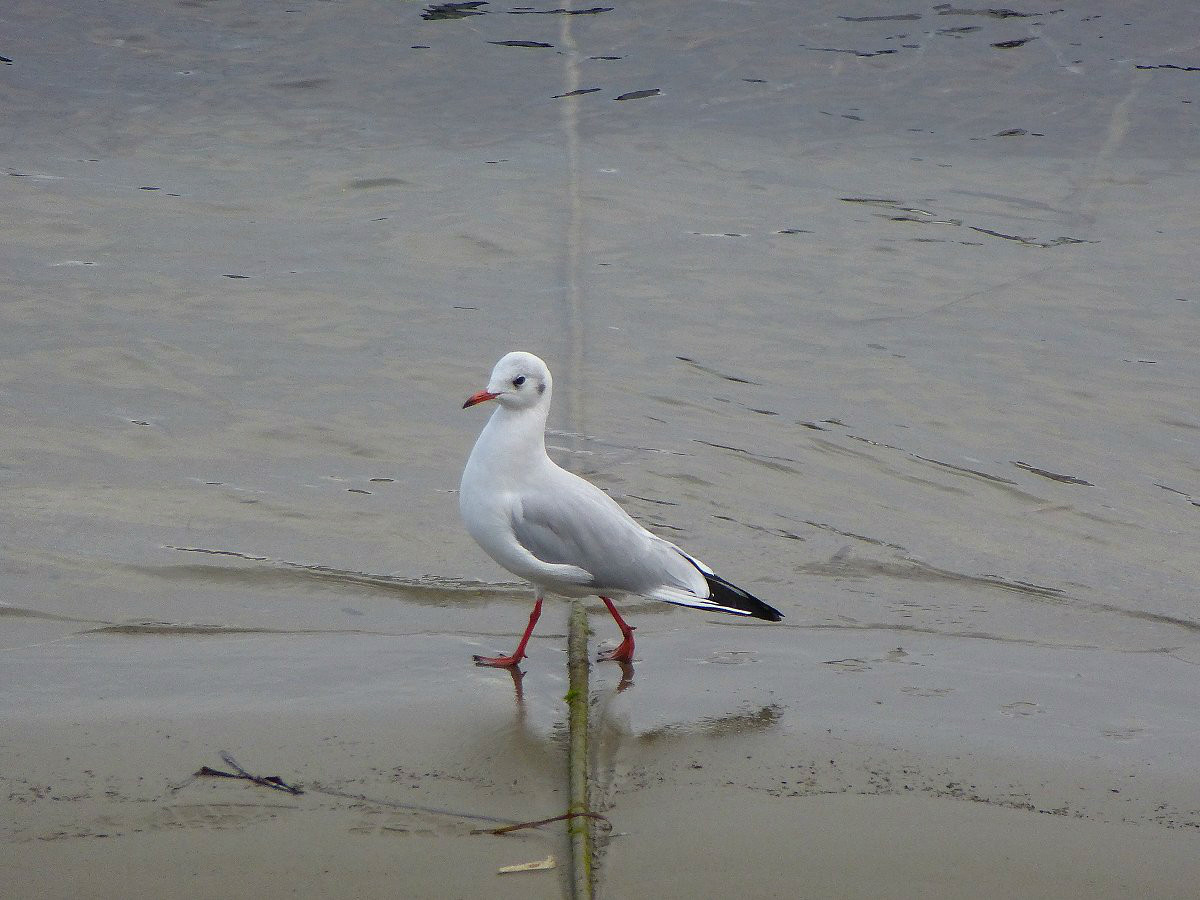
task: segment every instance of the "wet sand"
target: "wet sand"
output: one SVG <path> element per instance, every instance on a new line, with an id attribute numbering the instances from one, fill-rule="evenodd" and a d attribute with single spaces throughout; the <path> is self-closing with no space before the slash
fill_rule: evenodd
<path id="1" fill-rule="evenodd" d="M 6 6 L 0 240 L 0 503 L 5 519 L 0 585 L 0 873 L 11 896 L 564 896 L 566 839 L 559 824 L 497 838 L 471 830 L 556 815 L 565 807 L 565 603 L 546 612 L 522 681 L 469 665 L 470 654 L 510 649 L 530 599 L 474 547 L 456 519 L 457 476 L 484 418 L 457 408 L 506 349 L 538 351 L 556 372 L 551 452 L 619 498 L 637 518 L 784 610 L 775 626 L 632 602 L 640 653 L 629 685 L 614 665 L 593 669 L 593 801 L 612 827 L 600 830 L 599 895 L 898 896 L 1191 896 L 1200 873 L 1200 624 L 1195 529 L 1200 510 L 1196 267 L 1195 50 L 1178 37 L 1183 6 L 1068 10 L 760 4 L 633 4 L 577 15 L 488 4 L 447 19 L 418 4 L 127 4 L 118 9 Z M 252 772 L 304 787 L 302 795 L 193 774 L 225 753 Z M 556 870 L 506 875 L 496 869 L 552 854 Z M 617 637 L 597 605 L 595 646 Z"/>
<path id="2" fill-rule="evenodd" d="M 1193 751 L 1191 730 L 1157 721 L 1149 738 L 1130 719 L 1108 718 L 1108 731 L 1096 728 L 1095 709 L 1129 701 L 1086 651 L 1074 653 L 1077 678 L 1036 670 L 1046 648 L 989 651 L 926 637 L 889 650 L 888 634 L 774 629 L 781 639 L 763 640 L 757 625 L 732 634 L 704 627 L 724 649 L 689 659 L 696 635 L 646 616 L 645 644 L 661 656 L 637 665 L 633 685 L 618 693 L 614 673 L 598 670 L 594 685 L 594 800 L 613 825 L 600 833 L 604 894 L 692 897 L 735 882 L 755 896 L 887 893 L 896 896 L 1187 896 L 1195 875 L 1196 794 L 1170 763 Z M 461 665 L 477 641 L 453 635 L 96 635 L 6 652 L 6 668 L 38 679 L 11 679 L 5 743 L 9 819 L 3 860 L 16 896 L 202 896 L 237 895 L 473 896 L 484 887 L 500 896 L 561 896 L 567 847 L 558 826 L 500 837 L 471 832 L 556 815 L 563 807 L 562 640 L 552 629 L 537 643 L 518 697 L 509 676 Z M 191 775 L 202 765 L 228 772 L 221 749 L 249 770 L 304 788 L 298 796 L 243 782 Z M 498 876 L 498 868 L 551 856 L 562 864 L 556 871 Z M 849 646 L 881 653 L 855 668 L 825 658 Z M 1182 709 L 1188 697 L 1171 694 L 1161 704 Z M 1142 752 L 1148 743 L 1163 748 L 1163 760 Z"/>

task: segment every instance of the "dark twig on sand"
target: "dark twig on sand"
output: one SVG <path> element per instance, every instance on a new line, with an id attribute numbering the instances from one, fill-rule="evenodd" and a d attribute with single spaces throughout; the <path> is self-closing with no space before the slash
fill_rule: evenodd
<path id="1" fill-rule="evenodd" d="M 313 791 L 334 797 L 352 800 L 365 804 L 387 808 L 446 816 L 457 818 L 498 823 L 511 823 L 511 819 L 504 819 L 492 816 L 445 809 L 426 805 L 401 802 L 368 796 L 360 793 L 352 793 L 325 786 L 319 783 L 315 783 L 309 786 Z"/>
<path id="2" fill-rule="evenodd" d="M 224 762 L 236 771 L 232 772 L 223 771 L 204 766 L 195 773 L 193 777 L 217 777 L 247 780 L 256 784 L 295 795 L 300 795 L 305 792 L 302 788 L 287 783 L 278 775 L 266 776 L 254 775 L 246 770 L 234 759 L 230 753 L 224 751 L 220 754 Z"/>
<path id="3" fill-rule="evenodd" d="M 296 795 L 305 794 L 305 789 L 297 785 L 289 784 L 278 775 L 262 776 L 253 774 L 240 765 L 228 751 L 221 751 L 221 759 L 234 771 L 224 771 L 204 765 L 193 774 L 189 780 L 173 788 L 177 790 L 197 777 L 211 777 L 246 780 L 258 785 Z M 443 809 L 424 805 L 391 801 L 338 790 L 315 783 L 309 787 L 318 793 L 391 808 L 491 822 L 506 822 L 506 820 L 491 816 Z M 586 811 L 573 811 L 543 819 L 514 823 L 510 821 L 497 827 L 471 830 L 472 835 L 486 834 L 503 835 L 516 831 L 579 818 L 596 820 L 608 832 L 613 826 L 602 814 Z"/>
<path id="4" fill-rule="evenodd" d="M 491 829 L 478 829 L 472 830 L 471 834 L 484 834 L 501 835 L 522 829 L 538 827 L 560 821 L 564 821 L 579 817 L 583 817 L 598 820 L 606 830 L 611 830 L 612 826 L 608 819 L 599 813 L 586 811 L 582 812 L 570 812 L 543 819 L 509 825 Z"/>

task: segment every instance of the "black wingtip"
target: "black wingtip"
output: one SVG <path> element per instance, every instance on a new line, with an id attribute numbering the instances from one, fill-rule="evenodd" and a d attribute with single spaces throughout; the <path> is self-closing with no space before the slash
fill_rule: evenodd
<path id="1" fill-rule="evenodd" d="M 703 574 L 710 588 L 710 599 L 726 607 L 737 610 L 748 616 L 774 622 L 780 621 L 783 617 L 782 613 L 763 601 L 718 576 Z"/>

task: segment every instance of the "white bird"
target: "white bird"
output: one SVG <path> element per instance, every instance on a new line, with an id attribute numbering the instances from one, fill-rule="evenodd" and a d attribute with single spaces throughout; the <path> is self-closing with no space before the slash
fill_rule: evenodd
<path id="1" fill-rule="evenodd" d="M 546 453 L 544 434 L 552 396 L 552 377 L 543 359 L 519 350 L 505 355 L 494 367 L 487 387 L 466 399 L 463 409 L 494 399 L 499 404 L 476 442 L 462 475 L 459 497 L 460 512 L 468 532 L 493 559 L 510 572 L 532 583 L 537 599 L 515 653 L 509 656 L 473 657 L 479 666 L 517 667 L 541 612 L 544 593 L 573 597 L 600 596 L 623 634 L 621 644 L 598 658 L 628 663 L 634 658 L 633 629 L 619 615 L 610 596 L 634 595 L 689 607 L 775 621 L 782 619 L 781 612 L 717 576 L 709 566 L 639 525 L 612 498 L 586 480 L 557 466 Z"/>

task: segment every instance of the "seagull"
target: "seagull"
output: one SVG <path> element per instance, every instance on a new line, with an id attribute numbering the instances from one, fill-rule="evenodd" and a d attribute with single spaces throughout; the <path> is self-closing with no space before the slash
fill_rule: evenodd
<path id="1" fill-rule="evenodd" d="M 623 639 L 617 647 L 601 654 L 598 659 L 630 664 L 634 653 L 633 631 L 614 606 L 612 596 L 637 596 L 693 608 L 773 621 L 783 618 L 778 610 L 716 575 L 710 567 L 670 542 L 645 530 L 603 490 L 552 462 L 545 449 L 545 428 L 552 397 L 552 376 L 544 361 L 530 352 L 509 352 L 495 365 L 486 388 L 468 397 L 463 409 L 494 400 L 498 405 L 472 449 L 461 479 L 459 499 L 461 517 L 469 534 L 494 561 L 532 585 L 537 599 L 515 652 L 506 656 L 473 656 L 479 666 L 515 668 L 526 655 L 526 647 L 541 612 L 545 593 L 569 597 L 599 596 L 619 627 Z"/>

